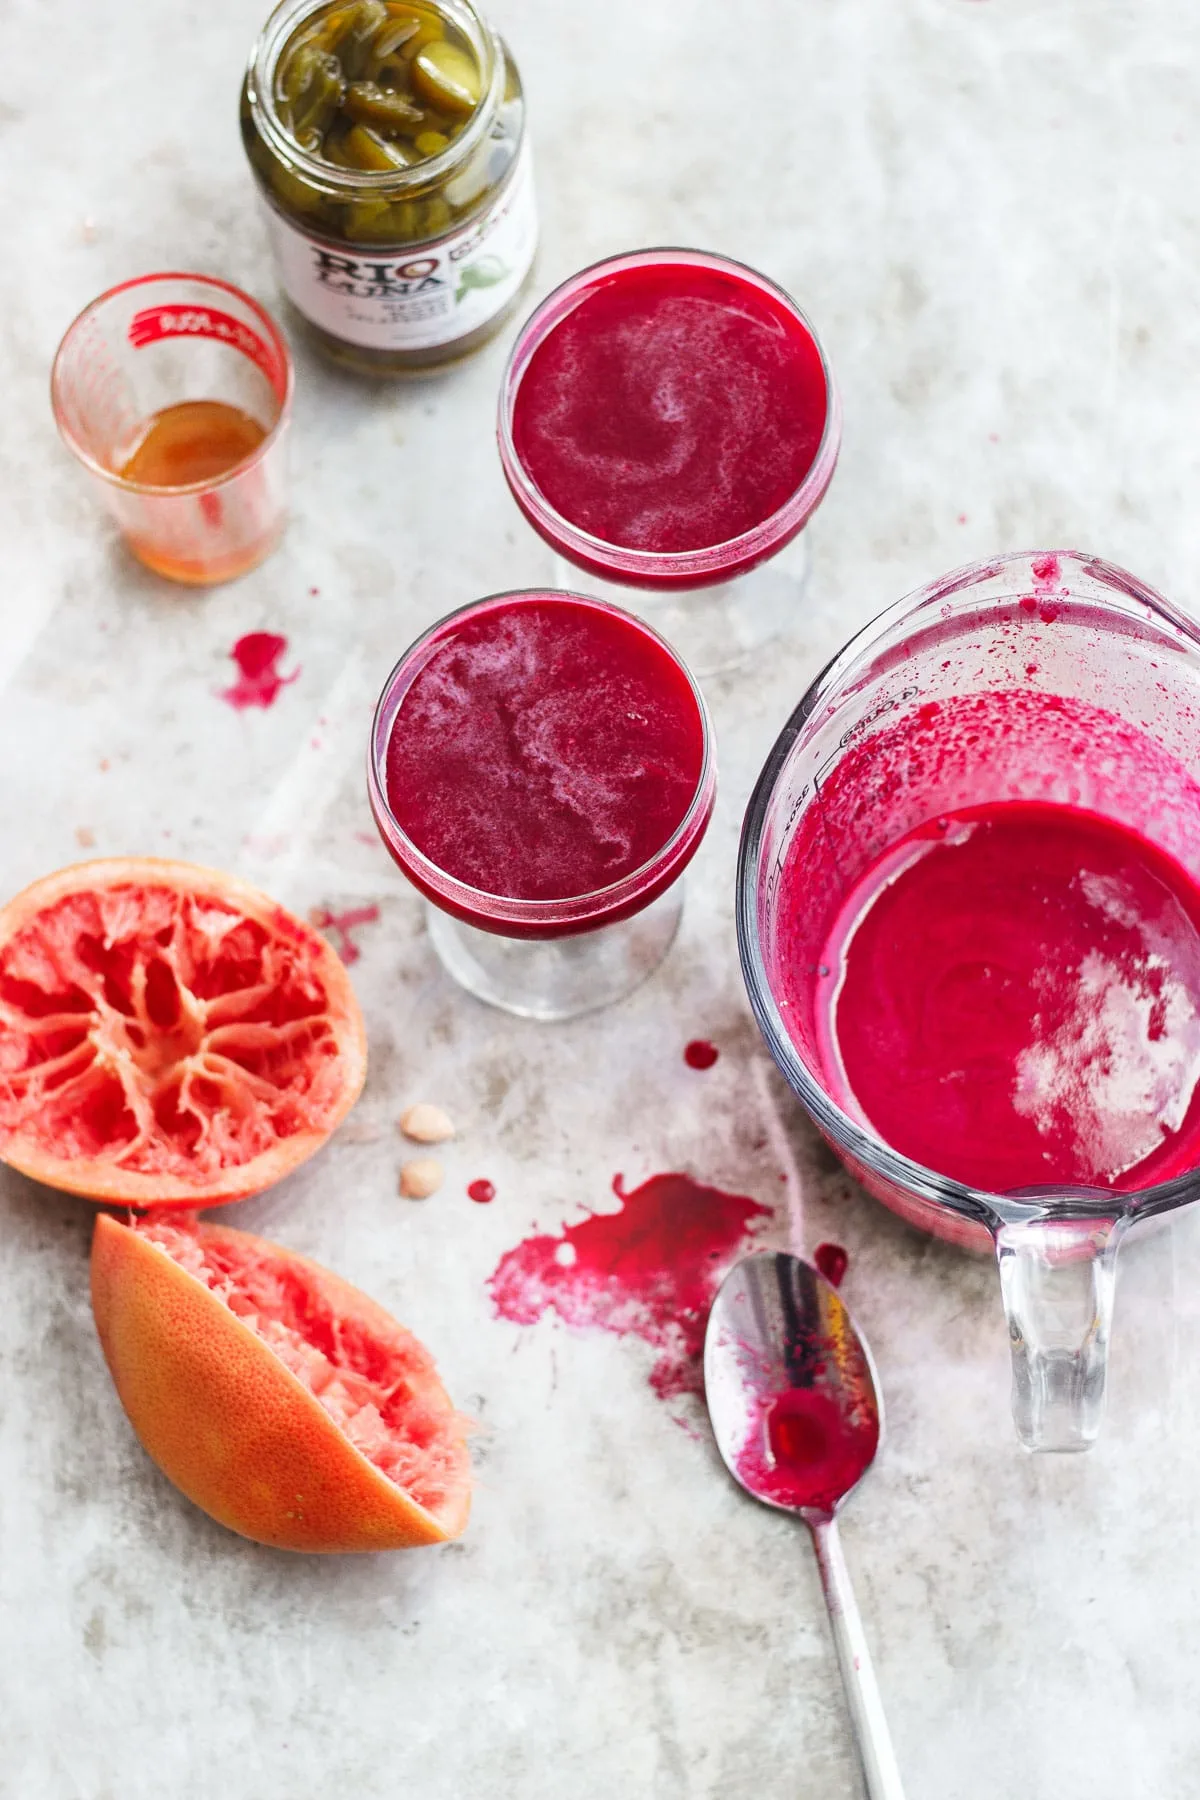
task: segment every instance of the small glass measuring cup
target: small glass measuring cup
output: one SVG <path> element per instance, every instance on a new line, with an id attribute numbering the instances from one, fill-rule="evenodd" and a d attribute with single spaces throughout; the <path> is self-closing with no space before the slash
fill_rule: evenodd
<path id="1" fill-rule="evenodd" d="M 746 666 L 763 647 L 792 627 L 808 576 L 809 548 L 804 528 L 824 497 L 834 473 L 841 442 L 841 404 L 827 357 L 810 320 L 787 292 L 756 271 L 729 258 L 694 250 L 657 247 L 609 258 L 582 270 L 554 290 L 528 318 L 515 343 L 502 381 L 498 422 L 498 450 L 510 489 L 524 516 L 556 554 L 556 583 L 568 587 L 579 569 L 589 575 L 588 591 L 609 603 L 638 613 L 681 652 L 695 676 L 702 678 Z M 757 303 L 771 306 L 814 356 L 824 381 L 824 423 L 813 461 L 797 487 L 767 518 L 735 538 L 690 550 L 663 552 L 610 543 L 573 523 L 550 503 L 523 462 L 515 431 L 519 392 L 533 357 L 550 336 L 593 292 L 645 271 L 685 276 L 694 271 L 718 275 Z"/>
<path id="2" fill-rule="evenodd" d="M 51 404 L 62 440 L 89 472 L 134 555 L 157 573 L 185 584 L 206 585 L 227 581 L 256 567 L 277 544 L 285 522 L 286 439 L 291 407 L 293 368 L 286 341 L 270 316 L 253 299 L 221 279 L 198 274 L 168 273 L 138 277 L 100 294 L 72 323 L 59 346 L 51 376 Z M 252 452 L 221 474 L 183 485 L 157 486 L 121 474 L 157 415 L 184 402 L 221 402 L 256 422 L 264 434 Z"/>
<path id="3" fill-rule="evenodd" d="M 1129 1226 L 1200 1198 L 1200 1169 L 1188 1169 L 1141 1191 L 1071 1188 L 987 1192 L 942 1176 L 901 1154 L 838 1104 L 821 1069 L 813 1016 L 805 1016 L 783 961 L 805 942 L 819 955 L 822 922 L 877 855 L 907 832 L 948 812 L 998 799 L 1070 804 L 1134 829 L 1200 879 L 1200 631 L 1185 615 L 1129 574 L 1085 554 L 1038 552 L 1005 556 L 954 572 L 889 609 L 849 643 L 812 685 L 782 732 L 758 781 L 744 824 L 738 875 L 738 942 L 751 1004 L 775 1060 L 823 1134 L 869 1191 L 910 1222 L 964 1247 L 996 1250 L 1012 1349 L 1014 1418 L 1020 1440 L 1033 1450 L 1081 1450 L 1095 1440 L 1102 1419 L 1117 1251 Z M 1026 708 L 1029 722 L 948 738 L 938 754 L 899 760 L 885 752 L 902 720 L 952 699 L 1017 691 L 1050 697 L 1052 706 Z M 806 879 L 784 943 L 781 879 L 789 850 L 802 830 Z M 1071 717 L 1090 717 L 1097 754 L 1080 731 L 1063 727 L 1060 700 Z"/>

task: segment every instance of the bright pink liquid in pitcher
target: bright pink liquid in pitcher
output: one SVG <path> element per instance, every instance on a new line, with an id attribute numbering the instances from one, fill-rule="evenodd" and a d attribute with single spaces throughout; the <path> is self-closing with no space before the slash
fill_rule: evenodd
<path id="1" fill-rule="evenodd" d="M 700 708 L 686 674 L 664 645 L 623 614 L 595 605 L 539 596 L 488 606 L 450 627 L 412 681 L 393 723 L 385 764 L 388 807 L 407 837 L 442 871 L 487 894 L 522 900 L 572 899 L 606 887 L 648 864 L 676 833 L 696 796 L 704 758 L 704 731 Z"/>
<path id="2" fill-rule="evenodd" d="M 1200 891 L 1181 866 L 1128 827 L 1068 805 L 1002 801 L 949 813 L 906 834 L 876 859 L 843 898 L 815 972 L 814 1028 L 818 1055 L 831 1095 L 900 1152 L 945 1175 L 993 1192 L 1057 1183 L 1126 1188 L 1144 1187 L 1200 1164 Z"/>
<path id="3" fill-rule="evenodd" d="M 790 1035 L 809 1070 L 842 1110 L 922 1166 L 992 1192 L 1064 1184 L 1132 1190 L 1200 1167 L 1200 883 L 1200 784 L 1166 744 L 1111 709 L 1086 700 L 1028 689 L 984 689 L 885 712 L 876 731 L 848 730 L 821 769 L 765 891 L 767 976 Z M 939 1211 L 865 1167 L 866 1184 L 915 1224 L 977 1243 L 983 1231 L 950 1229 Z M 1024 609 L 1006 627 L 1023 642 Z"/>
<path id="4" fill-rule="evenodd" d="M 599 274 L 596 286 L 555 326 L 530 359 L 515 399 L 512 429 L 515 453 L 549 505 L 570 523 L 611 545 L 661 554 L 721 545 L 770 519 L 800 486 L 817 456 L 829 405 L 820 353 L 810 334 L 782 300 L 733 272 L 666 262 Z"/>

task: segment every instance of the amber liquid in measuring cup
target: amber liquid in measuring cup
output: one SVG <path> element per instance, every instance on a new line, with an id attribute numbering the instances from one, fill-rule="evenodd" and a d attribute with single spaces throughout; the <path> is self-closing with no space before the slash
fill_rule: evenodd
<path id="1" fill-rule="evenodd" d="M 249 414 L 223 401 L 201 400 L 175 403 L 151 416 L 132 453 L 116 469 L 122 480 L 141 488 L 177 493 L 224 479 L 252 457 L 267 436 L 265 428 Z M 215 557 L 165 553 L 130 534 L 130 547 L 139 559 L 169 579 L 188 581 L 216 581 L 232 579 L 254 567 L 274 542 L 274 528 L 266 539 L 250 543 L 232 553 Z M 221 494 L 210 489 L 197 497 L 206 521 L 218 529 L 222 522 Z"/>
<path id="2" fill-rule="evenodd" d="M 152 416 L 139 443 L 117 471 L 125 481 L 151 487 L 178 488 L 211 481 L 230 472 L 255 451 L 266 435 L 264 427 L 248 414 L 221 401 L 187 401 L 166 408 Z"/>

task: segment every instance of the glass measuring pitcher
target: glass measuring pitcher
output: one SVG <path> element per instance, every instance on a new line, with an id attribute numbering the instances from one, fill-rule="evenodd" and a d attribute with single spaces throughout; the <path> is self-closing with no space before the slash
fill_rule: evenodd
<path id="1" fill-rule="evenodd" d="M 908 1221 L 959 1245 L 996 1252 L 1012 1348 L 1014 1417 L 1019 1437 L 1030 1450 L 1080 1450 L 1095 1440 L 1102 1417 L 1117 1251 L 1129 1226 L 1200 1198 L 1200 1131 L 1162 1134 L 1163 1154 L 1134 1160 L 1103 1179 L 990 1187 L 951 1177 L 892 1146 L 836 1075 L 821 1017 L 820 980 L 829 976 L 831 932 L 857 886 L 901 840 L 946 828 L 948 820 L 1007 801 L 1075 809 L 1070 815 L 1133 837 L 1200 894 L 1200 632 L 1186 616 L 1129 574 L 1083 554 L 1040 552 L 1006 556 L 954 572 L 886 611 L 847 645 L 808 690 L 776 743 L 753 793 L 744 826 L 738 872 L 738 943 L 752 1008 L 777 1064 L 825 1137 L 867 1189 Z M 1147 1144 L 1159 1124 L 1157 1100 L 1167 1066 L 1176 1123 L 1200 1104 L 1200 1013 L 1171 995 L 1140 1042 L 1137 1081 L 1122 1087 L 1120 1127 Z M 1013 1111 L 1046 1112 L 1045 1071 L 1034 1064 Z M 1120 893 L 1087 890 L 1118 931 L 1126 926 Z M 1163 986 L 1149 954 L 1147 981 Z M 1029 881 L 1023 865 L 1006 879 Z"/>

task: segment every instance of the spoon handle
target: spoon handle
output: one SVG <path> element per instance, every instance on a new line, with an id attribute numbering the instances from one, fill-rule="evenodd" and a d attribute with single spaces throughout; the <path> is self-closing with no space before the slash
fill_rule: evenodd
<path id="1" fill-rule="evenodd" d="M 861 1620 L 834 1518 L 807 1519 L 813 1540 L 862 1774 L 867 1800 L 903 1800 L 903 1790 Z"/>

